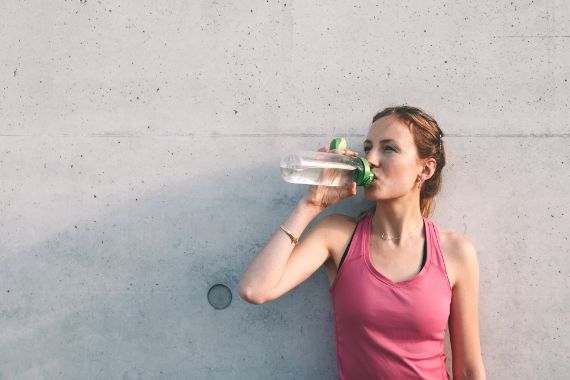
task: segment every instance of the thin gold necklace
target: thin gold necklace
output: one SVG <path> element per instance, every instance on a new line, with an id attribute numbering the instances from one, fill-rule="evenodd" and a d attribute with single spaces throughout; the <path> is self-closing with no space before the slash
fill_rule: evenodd
<path id="1" fill-rule="evenodd" d="M 384 240 L 399 240 L 401 239 L 401 235 L 399 236 L 390 236 L 390 234 L 380 231 L 380 237 Z M 421 224 L 413 230 L 411 231 L 409 235 L 410 235 L 418 230 L 424 224 L 422 218 L 422 224 Z M 373 228 L 376 225 L 373 223 Z M 375 220 L 373 219 L 372 219 L 372 223 Z"/>

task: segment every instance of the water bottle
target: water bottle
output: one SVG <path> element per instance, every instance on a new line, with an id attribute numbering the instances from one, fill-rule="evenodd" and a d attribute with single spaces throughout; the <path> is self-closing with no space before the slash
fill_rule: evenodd
<path id="1" fill-rule="evenodd" d="M 285 156 L 281 159 L 280 166 L 281 174 L 284 180 L 291 183 L 315 185 L 328 186 L 346 186 L 351 185 L 353 181 L 359 186 L 368 186 L 374 181 L 375 177 L 370 168 L 369 162 L 364 157 L 351 157 L 336 153 L 324 152 L 303 151 Z M 347 145 L 345 138 L 336 138 L 331 141 L 330 149 L 346 150 Z"/>

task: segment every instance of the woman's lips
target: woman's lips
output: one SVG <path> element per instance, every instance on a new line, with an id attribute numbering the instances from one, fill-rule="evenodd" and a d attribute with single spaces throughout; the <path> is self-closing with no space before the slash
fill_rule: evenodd
<path id="1" fill-rule="evenodd" d="M 379 184 L 379 180 L 377 176 L 375 175 L 373 180 L 368 187 L 372 187 L 380 185 Z"/>

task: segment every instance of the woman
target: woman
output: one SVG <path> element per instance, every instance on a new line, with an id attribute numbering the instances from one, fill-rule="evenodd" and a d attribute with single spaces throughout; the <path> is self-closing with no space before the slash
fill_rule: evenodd
<path id="1" fill-rule="evenodd" d="M 478 319 L 479 270 L 476 250 L 468 239 L 452 231 L 437 227 L 428 217 L 435 197 L 440 190 L 445 157 L 441 131 L 436 121 L 421 109 L 408 106 L 389 107 L 375 115 L 364 143 L 364 151 L 377 180 L 363 190 L 365 198 L 376 202 L 376 206 L 356 219 L 338 214 L 327 215 L 310 229 L 301 241 L 297 239 L 313 218 L 326 208 L 356 194 L 355 183 L 345 189 L 312 185 L 290 215 L 255 257 L 240 281 L 239 290 L 241 297 L 251 303 L 260 304 L 274 300 L 300 284 L 325 264 L 331 285 L 330 290 L 333 306 L 338 371 L 340 379 L 449 379 L 445 364 L 444 342 L 445 328 L 449 324 L 454 379 L 485 379 L 485 371 L 480 350 Z M 342 151 L 344 155 L 357 156 L 356 152 Z"/>

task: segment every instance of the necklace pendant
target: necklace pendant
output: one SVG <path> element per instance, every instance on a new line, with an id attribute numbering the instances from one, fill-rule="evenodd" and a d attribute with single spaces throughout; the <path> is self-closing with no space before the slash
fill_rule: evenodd
<path id="1" fill-rule="evenodd" d="M 381 238 L 384 240 L 398 240 L 401 238 L 399 237 L 391 237 L 387 234 L 383 232 L 381 234 Z"/>

